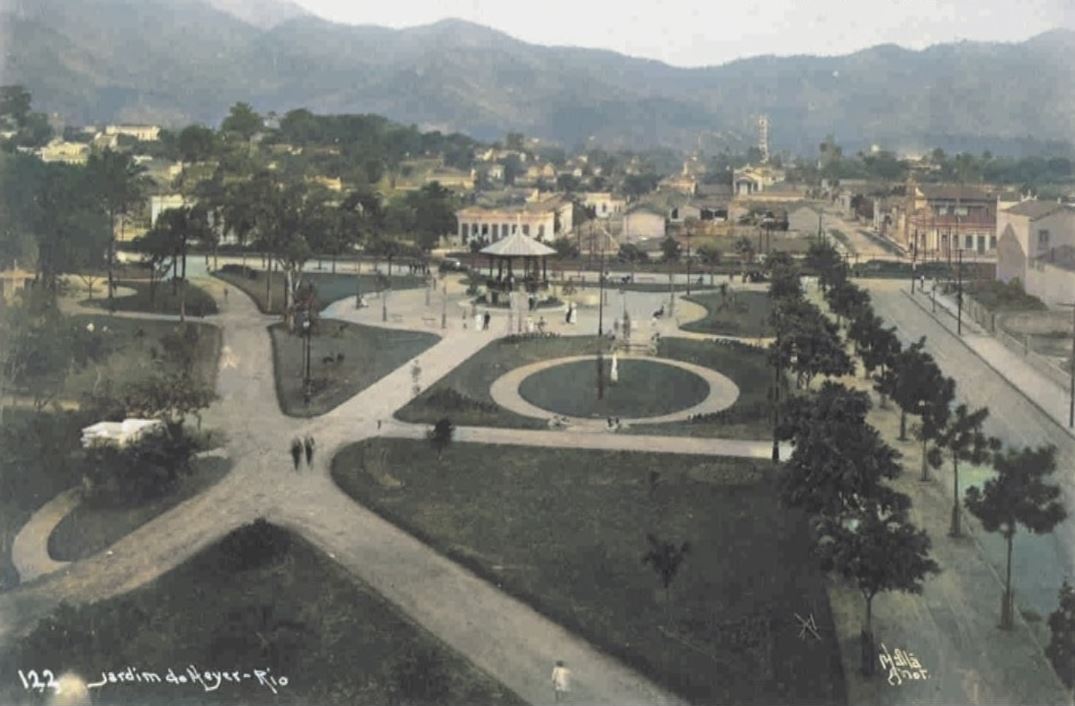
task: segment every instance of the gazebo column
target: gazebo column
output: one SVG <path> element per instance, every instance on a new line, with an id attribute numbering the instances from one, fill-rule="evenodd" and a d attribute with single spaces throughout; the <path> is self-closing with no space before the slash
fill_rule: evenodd
<path id="1" fill-rule="evenodd" d="M 542 281 L 543 285 L 548 286 L 547 271 L 547 256 L 542 256 Z"/>

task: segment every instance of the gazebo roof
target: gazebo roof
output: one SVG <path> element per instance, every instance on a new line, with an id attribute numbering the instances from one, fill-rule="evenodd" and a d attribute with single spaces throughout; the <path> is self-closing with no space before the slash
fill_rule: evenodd
<path id="1" fill-rule="evenodd" d="M 481 250 L 481 254 L 497 257 L 538 257 L 556 254 L 556 250 L 545 245 L 532 238 L 517 231 L 516 232 L 489 245 Z"/>

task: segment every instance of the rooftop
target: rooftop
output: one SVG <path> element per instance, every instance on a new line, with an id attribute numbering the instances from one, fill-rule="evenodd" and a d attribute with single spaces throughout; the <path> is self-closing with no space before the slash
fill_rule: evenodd
<path id="1" fill-rule="evenodd" d="M 1035 199 L 1030 199 L 1019 203 L 1011 208 L 1006 209 L 1007 212 L 1016 215 L 1029 217 L 1030 220 L 1037 220 L 1067 207 L 1055 201 L 1043 201 Z"/>
<path id="2" fill-rule="evenodd" d="M 519 232 L 515 232 L 507 237 L 500 239 L 481 250 L 481 254 L 490 255 L 496 257 L 539 257 L 557 254 L 556 250 L 541 243 L 534 239 Z"/>

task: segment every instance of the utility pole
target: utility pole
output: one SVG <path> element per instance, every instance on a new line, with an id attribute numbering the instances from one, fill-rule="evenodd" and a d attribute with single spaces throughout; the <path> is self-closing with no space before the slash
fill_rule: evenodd
<path id="1" fill-rule="evenodd" d="M 687 226 L 686 233 L 686 241 L 687 245 L 686 252 L 686 274 L 687 278 L 686 287 L 686 295 L 690 296 L 691 292 L 690 287 L 690 277 L 691 273 L 690 269 L 691 261 L 691 251 L 690 247 L 691 239 L 691 229 Z"/>
<path id="2" fill-rule="evenodd" d="M 962 248 L 957 250 L 958 256 L 957 285 L 957 334 L 962 336 L 962 307 L 963 297 L 962 274 Z"/>
<path id="3" fill-rule="evenodd" d="M 915 285 L 917 261 L 918 241 L 917 231 L 915 231 L 914 240 L 912 246 L 912 258 L 911 281 L 911 294 L 915 294 Z"/>

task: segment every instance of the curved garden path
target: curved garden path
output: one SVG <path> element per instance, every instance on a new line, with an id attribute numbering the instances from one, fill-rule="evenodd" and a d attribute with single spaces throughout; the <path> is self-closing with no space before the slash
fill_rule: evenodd
<path id="1" fill-rule="evenodd" d="M 552 702 L 547 676 L 555 659 L 564 659 L 574 666 L 577 699 L 589 703 L 628 704 L 679 703 L 677 698 L 425 545 L 350 499 L 332 482 L 329 472 L 332 455 L 345 445 L 376 434 L 376 420 L 385 420 L 410 399 L 410 361 L 324 416 L 306 421 L 287 417 L 279 410 L 273 382 L 271 345 L 267 327 L 275 319 L 260 314 L 248 297 L 235 295 L 224 305 L 221 283 L 211 280 L 200 283 L 216 297 L 222 312 L 205 320 L 221 326 L 223 338 L 217 389 L 220 398 L 204 415 L 205 423 L 227 433 L 229 454 L 236 462 L 231 472 L 214 486 L 131 532 L 106 551 L 39 576 L 0 596 L 0 641 L 16 640 L 60 602 L 86 603 L 113 597 L 143 585 L 175 567 L 243 523 L 264 516 L 306 537 L 364 582 L 374 587 L 408 616 L 531 703 Z M 463 330 L 458 322 L 451 322 L 441 341 L 421 355 L 424 385 L 431 384 L 486 345 L 496 334 Z M 393 293 L 394 308 L 405 313 L 401 325 L 428 329 L 422 289 Z M 313 469 L 295 473 L 286 448 L 291 437 L 313 433 L 319 446 Z M 48 522 L 24 531 L 24 545 L 47 545 Z M 332 308 L 343 318 L 373 317 L 371 310 L 349 310 L 339 303 Z M 140 314 L 133 318 L 178 318 Z M 507 430 L 486 430 L 494 436 Z M 681 438 L 668 443 L 680 447 Z"/>
<path id="2" fill-rule="evenodd" d="M 56 527 L 81 501 L 80 489 L 76 487 L 62 492 L 36 511 L 16 535 L 11 546 L 11 560 L 22 582 L 31 581 L 41 576 L 61 569 L 69 563 L 53 560 L 48 550 L 48 538 Z"/>
<path id="3" fill-rule="evenodd" d="M 683 421 L 694 415 L 716 413 L 731 406 L 739 396 L 739 390 L 733 381 L 712 369 L 678 360 L 638 355 L 622 355 L 620 360 L 648 361 L 682 369 L 703 379 L 709 385 L 709 393 L 701 402 L 688 408 L 664 415 L 623 419 L 629 424 L 640 423 L 659 423 Z M 513 369 L 494 381 L 490 389 L 490 395 L 495 403 L 504 408 L 525 416 L 541 419 L 547 419 L 558 413 L 540 407 L 526 400 L 519 392 L 520 386 L 525 379 L 541 371 L 577 361 L 594 360 L 593 355 L 580 355 L 540 361 Z M 607 420 L 581 417 L 565 416 L 573 428 L 598 429 L 607 429 Z"/>

